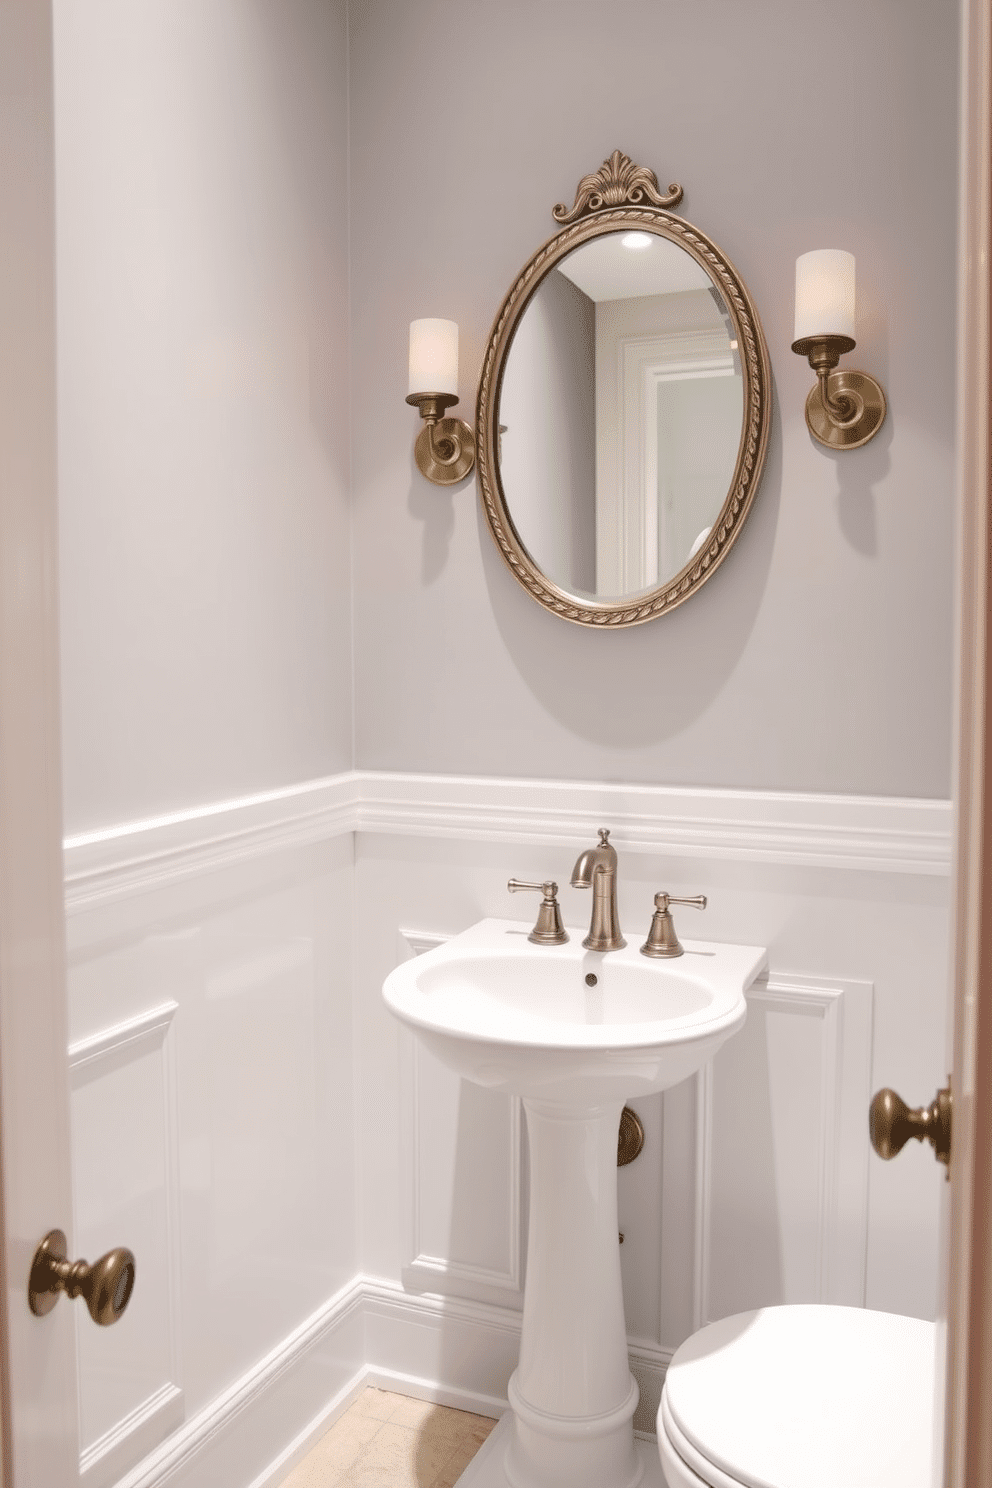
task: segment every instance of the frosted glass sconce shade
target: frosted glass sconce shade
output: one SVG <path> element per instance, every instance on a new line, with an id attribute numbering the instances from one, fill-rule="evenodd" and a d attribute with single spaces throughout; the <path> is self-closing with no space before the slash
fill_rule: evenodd
<path id="1" fill-rule="evenodd" d="M 475 459 L 475 441 L 473 429 L 461 419 L 444 417 L 447 408 L 458 404 L 458 327 L 456 322 L 438 318 L 422 318 L 411 322 L 409 349 L 409 390 L 406 402 L 418 407 L 424 424 L 415 443 L 415 459 L 420 472 L 435 484 L 448 485 L 457 483 L 472 469 Z"/>
<path id="2" fill-rule="evenodd" d="M 413 320 L 410 326 L 409 362 L 409 394 L 439 393 L 453 395 L 457 401 L 458 387 L 458 326 L 455 321 L 433 318 Z"/>
<path id="3" fill-rule="evenodd" d="M 824 334 L 835 334 L 854 339 L 855 299 L 855 260 L 853 255 L 843 250 L 823 249 L 802 254 L 796 261 L 795 328 L 794 339 Z"/>
<path id="4" fill-rule="evenodd" d="M 843 250 L 823 249 L 802 254 L 796 261 L 795 328 L 793 351 L 806 357 L 819 379 L 806 400 L 805 415 L 810 432 L 821 443 L 832 449 L 851 449 L 867 443 L 879 429 L 886 414 L 886 401 L 880 385 L 866 373 L 845 369 L 835 371 L 841 356 L 855 348 L 855 256 Z"/>

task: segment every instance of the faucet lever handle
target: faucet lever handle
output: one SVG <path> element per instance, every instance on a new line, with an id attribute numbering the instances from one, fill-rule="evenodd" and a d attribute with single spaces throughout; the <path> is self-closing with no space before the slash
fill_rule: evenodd
<path id="1" fill-rule="evenodd" d="M 707 906 L 707 898 L 704 894 L 691 897 L 678 898 L 665 894 L 657 894 L 655 898 L 656 907 L 664 907 L 659 904 L 660 899 L 667 901 L 667 905 L 675 904 L 689 906 L 704 910 Z"/>
<path id="2" fill-rule="evenodd" d="M 557 900 L 558 884 L 549 880 L 542 883 L 523 881 L 512 878 L 508 881 L 507 888 L 510 893 L 529 890 L 541 892 L 543 896 L 534 928 L 528 937 L 529 941 L 541 945 L 554 945 L 566 943 L 569 938 L 561 920 L 560 908 Z"/>
<path id="3" fill-rule="evenodd" d="M 641 953 L 651 958 L 674 958 L 682 955 L 684 949 L 678 939 L 670 909 L 670 905 L 684 905 L 700 909 L 706 909 L 707 899 L 705 895 L 681 898 L 675 897 L 662 890 L 654 896 L 655 910 L 647 939 L 640 949 Z"/>

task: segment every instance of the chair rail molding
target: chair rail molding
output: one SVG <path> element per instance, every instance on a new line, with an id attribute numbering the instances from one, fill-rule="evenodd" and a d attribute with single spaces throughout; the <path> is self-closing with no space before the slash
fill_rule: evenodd
<path id="1" fill-rule="evenodd" d="M 572 847 L 587 840 L 592 830 L 608 819 L 614 841 L 627 852 L 676 854 L 683 857 L 949 877 L 953 807 L 945 800 L 686 788 L 632 784 L 352 771 L 279 789 L 71 835 L 64 842 L 66 908 L 69 914 L 249 858 L 355 832 Z"/>

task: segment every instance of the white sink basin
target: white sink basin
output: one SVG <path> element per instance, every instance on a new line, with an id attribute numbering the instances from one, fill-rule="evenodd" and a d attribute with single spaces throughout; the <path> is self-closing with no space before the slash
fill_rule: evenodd
<path id="1" fill-rule="evenodd" d="M 744 991 L 765 964 L 763 948 L 685 942 L 685 955 L 673 960 L 648 959 L 633 942 L 620 952 L 590 952 L 581 945 L 583 930 L 572 930 L 566 946 L 542 947 L 528 942 L 529 923 L 486 919 L 433 951 L 402 964 L 385 980 L 384 999 L 395 1015 L 412 1027 L 441 1061 L 475 1083 L 533 1098 L 565 1101 L 625 1099 L 670 1087 L 696 1071 L 746 1019 Z"/>
<path id="2" fill-rule="evenodd" d="M 634 1441 L 632 1422 L 639 1391 L 629 1371 L 618 1246 L 616 1169 L 618 1124 L 625 1099 L 662 1090 L 698 1070 L 745 1021 L 745 990 L 766 962 L 761 948 L 686 942 L 684 956 L 670 961 L 642 957 L 636 941 L 619 952 L 587 952 L 578 929 L 564 947 L 530 944 L 528 923 L 486 919 L 435 950 L 398 966 L 383 984 L 386 1004 L 447 1066 L 476 1083 L 523 1097 L 530 1155 L 530 1212 L 520 1360 L 507 1388 L 511 1407 L 463 1476 L 466 1488 L 651 1488 L 661 1484 L 658 1452 Z"/>

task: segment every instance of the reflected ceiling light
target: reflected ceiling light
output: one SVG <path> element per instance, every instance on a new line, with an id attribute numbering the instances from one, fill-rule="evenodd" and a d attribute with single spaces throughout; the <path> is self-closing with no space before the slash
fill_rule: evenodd
<path id="1" fill-rule="evenodd" d="M 842 250 L 824 249 L 803 254 L 796 260 L 795 337 L 791 350 L 807 357 L 819 380 L 810 392 L 805 405 L 805 419 L 812 435 L 821 443 L 832 449 L 858 448 L 875 436 L 886 415 L 886 400 L 881 386 L 866 373 L 850 370 L 835 371 L 841 355 L 854 349 L 855 295 L 855 256 Z"/>
<path id="2" fill-rule="evenodd" d="M 646 232 L 634 231 L 623 235 L 621 242 L 623 247 L 633 250 L 642 250 L 650 247 L 654 236 Z"/>
<path id="3" fill-rule="evenodd" d="M 472 428 L 464 420 L 444 417 L 446 410 L 458 403 L 458 327 L 456 322 L 433 317 L 411 321 L 409 351 L 409 393 L 405 402 L 418 407 L 424 424 L 415 443 L 415 458 L 418 468 L 427 479 L 438 485 L 453 485 L 463 479 L 473 467 L 475 459 L 475 438 Z"/>

